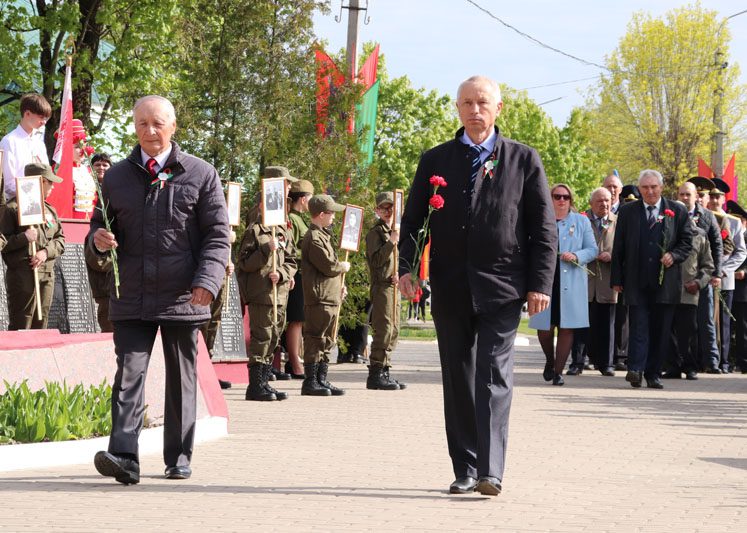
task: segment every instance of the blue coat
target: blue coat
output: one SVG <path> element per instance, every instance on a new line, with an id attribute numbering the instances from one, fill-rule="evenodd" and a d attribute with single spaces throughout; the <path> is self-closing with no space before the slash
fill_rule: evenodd
<path id="1" fill-rule="evenodd" d="M 571 263 L 560 261 L 560 310 L 561 328 L 581 328 L 589 326 L 588 315 L 588 276 L 585 270 Z M 571 212 L 565 219 L 557 221 L 559 249 L 559 253 L 572 252 L 577 256 L 580 265 L 586 265 L 595 259 L 598 254 L 598 250 L 591 225 L 587 217 L 577 213 Z M 549 307 L 544 311 L 530 318 L 529 327 L 540 330 L 550 330 L 551 312 Z M 551 305 L 556 304 L 551 301 Z"/>

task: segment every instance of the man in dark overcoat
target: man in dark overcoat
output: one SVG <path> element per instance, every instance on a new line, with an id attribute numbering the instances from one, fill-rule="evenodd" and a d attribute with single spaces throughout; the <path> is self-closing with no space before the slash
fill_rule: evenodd
<path id="1" fill-rule="evenodd" d="M 456 105 L 462 126 L 454 138 L 422 154 L 402 218 L 400 242 L 400 289 L 405 297 L 412 298 L 417 290 L 417 272 L 411 273 L 415 258 L 414 243 L 427 215 L 434 187 L 431 177 L 441 176 L 448 184 L 437 189 L 445 204 L 431 215 L 430 277 L 432 292 L 432 313 L 437 333 L 443 380 L 447 441 L 456 479 L 450 486 L 451 494 L 475 491 L 492 496 L 501 492 L 513 382 L 513 343 L 525 300 L 530 315 L 544 310 L 549 304 L 557 253 L 557 231 L 546 175 L 536 150 L 502 136 L 494 123 L 503 106 L 497 82 L 475 75 L 459 85 Z"/>

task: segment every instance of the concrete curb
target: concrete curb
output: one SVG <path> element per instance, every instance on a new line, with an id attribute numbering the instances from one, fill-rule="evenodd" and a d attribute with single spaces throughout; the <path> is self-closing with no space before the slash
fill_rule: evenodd
<path id="1" fill-rule="evenodd" d="M 94 455 L 98 451 L 107 449 L 109 437 L 69 441 L 6 445 L 0 447 L 0 472 L 7 472 L 25 469 L 36 469 L 71 465 L 92 463 Z M 204 417 L 196 421 L 195 444 L 201 443 L 218 439 L 228 434 L 228 419 L 223 417 Z M 139 441 L 140 455 L 161 453 L 163 449 L 163 426 L 142 430 Z"/>

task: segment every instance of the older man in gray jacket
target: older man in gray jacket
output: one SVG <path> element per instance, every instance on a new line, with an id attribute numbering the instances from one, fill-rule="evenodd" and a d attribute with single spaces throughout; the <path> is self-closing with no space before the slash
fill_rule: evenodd
<path id="1" fill-rule="evenodd" d="M 139 483 L 138 438 L 143 421 L 145 376 L 156 335 L 160 329 L 165 359 L 166 389 L 164 441 L 165 476 L 170 479 L 185 479 L 191 476 L 190 464 L 195 430 L 197 337 L 199 326 L 210 318 L 210 303 L 220 290 L 229 256 L 229 230 L 226 206 L 219 176 L 211 164 L 181 151 L 171 138 L 177 128 L 173 104 L 159 96 L 146 96 L 136 102 L 133 111 L 135 127 L 139 142 L 128 158 L 115 165 L 108 171 L 103 184 L 103 202 L 114 225 L 108 232 L 101 213 L 97 210 L 91 223 L 87 250 L 88 256 L 106 254 L 112 247 L 117 249 L 120 285 L 117 296 L 112 286 L 109 316 L 113 324 L 117 367 L 112 393 L 112 431 L 107 452 L 97 452 L 94 463 L 98 472 L 125 484 Z"/>

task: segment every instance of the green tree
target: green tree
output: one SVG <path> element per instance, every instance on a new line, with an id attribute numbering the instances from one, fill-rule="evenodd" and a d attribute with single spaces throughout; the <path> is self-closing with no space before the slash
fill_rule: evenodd
<path id="1" fill-rule="evenodd" d="M 154 92 L 165 92 L 172 79 L 163 59 L 174 37 L 175 29 L 173 22 L 180 3 L 176 0 L 140 0 L 136 2 L 91 0 L 66 1 L 60 0 L 0 0 L 0 79 L 15 82 L 14 88 L 6 91 L 14 96 L 35 90 L 43 94 L 52 104 L 54 111 L 46 129 L 45 140 L 50 154 L 54 147 L 53 135 L 59 125 L 60 99 L 64 76 L 64 62 L 71 42 L 74 46 L 73 69 L 73 100 L 75 117 L 82 119 L 89 132 L 94 135 L 102 130 L 112 116 L 119 116 L 129 110 L 135 97 Z M 16 119 L 18 114 L 4 113 L 6 131 Z M 109 124 L 121 135 L 125 127 Z"/>
<path id="2" fill-rule="evenodd" d="M 625 175 L 636 175 L 643 168 L 656 168 L 664 174 L 666 187 L 672 191 L 677 184 L 696 172 L 698 156 L 708 158 L 714 131 L 713 117 L 719 83 L 724 89 L 726 131 L 732 131 L 743 117 L 745 88 L 737 83 L 738 67 L 732 63 L 724 68 L 714 61 L 718 48 L 728 57 L 729 29 L 715 17 L 717 12 L 706 10 L 697 4 L 669 11 L 662 19 L 642 13 L 635 14 L 629 24 L 627 33 L 607 59 L 608 73 L 602 77 L 592 108 L 592 139 L 597 146 L 607 151 Z"/>

